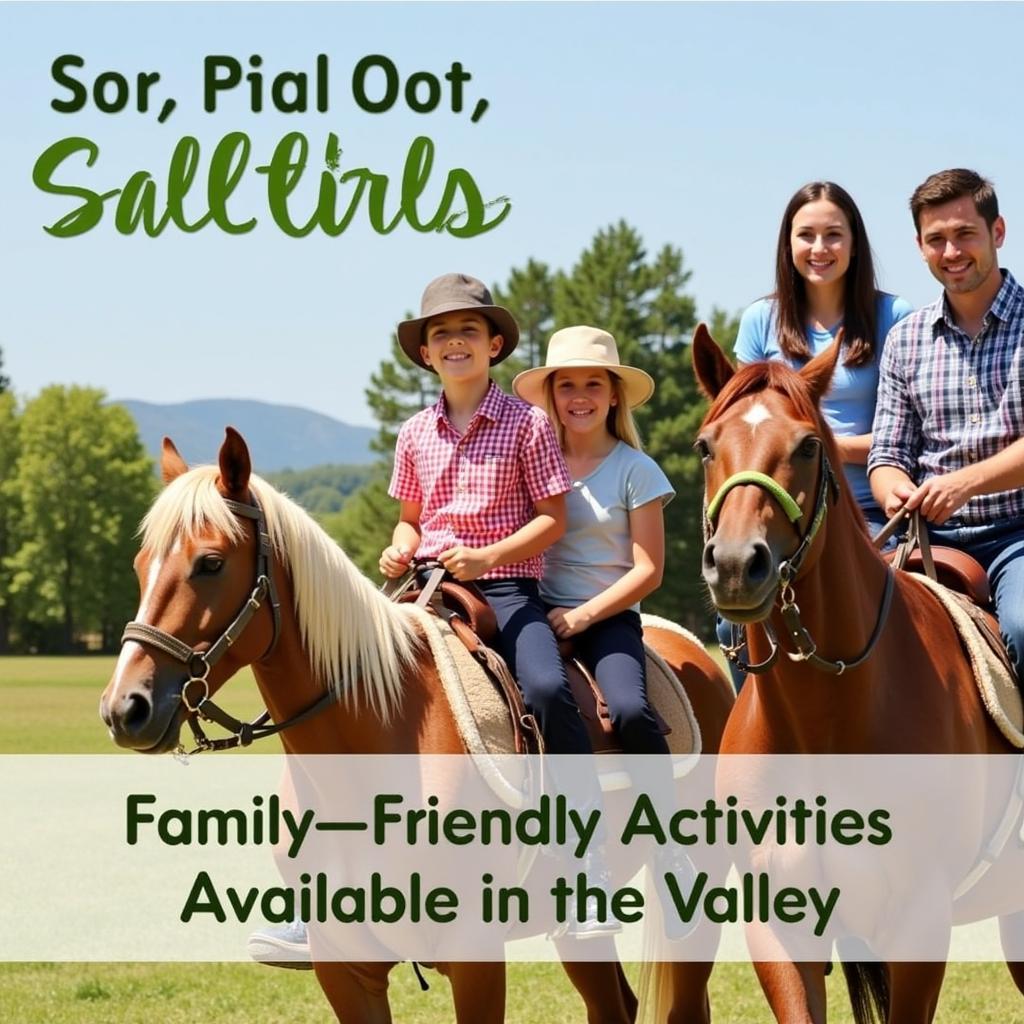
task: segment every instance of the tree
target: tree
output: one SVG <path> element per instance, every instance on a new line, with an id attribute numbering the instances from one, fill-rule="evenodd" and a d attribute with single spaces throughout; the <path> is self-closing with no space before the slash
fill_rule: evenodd
<path id="1" fill-rule="evenodd" d="M 390 543 L 393 529 L 397 519 L 397 504 L 387 492 L 389 480 L 389 466 L 383 463 L 374 477 L 356 491 L 339 512 L 322 517 L 321 521 L 324 528 L 354 562 L 361 571 L 373 580 L 381 580 L 378 565 L 381 551 Z"/>
<path id="2" fill-rule="evenodd" d="M 13 394 L 0 388 L 0 654 L 8 652 L 13 613 L 11 597 L 11 572 L 9 561 L 18 547 L 17 528 L 21 520 L 19 500 L 15 477 L 20 445 L 20 427 L 16 403 Z"/>
<path id="3" fill-rule="evenodd" d="M 99 632 L 104 649 L 114 649 L 121 625 L 132 615 L 138 592 L 130 568 L 136 548 L 135 531 L 157 487 L 150 458 L 146 454 L 131 415 L 120 406 L 103 405 L 104 393 L 90 388 L 51 386 L 26 405 L 22 418 L 16 484 L 22 503 L 21 545 L 11 560 L 13 587 L 31 624 L 38 628 L 57 626 L 60 650 L 70 652 L 85 632 Z"/>
<path id="4" fill-rule="evenodd" d="M 10 391 L 10 378 L 1 372 L 0 373 L 0 394 Z M 3 356 L 2 349 L 0 349 L 0 371 L 2 371 L 3 365 Z"/>
<path id="5" fill-rule="evenodd" d="M 537 366 L 541 362 L 547 339 L 552 330 L 554 311 L 554 281 L 546 264 L 531 258 L 523 269 L 512 269 L 506 286 L 496 286 L 491 290 L 496 303 L 510 310 L 520 327 L 520 342 L 514 355 L 496 368 L 495 377 L 503 388 L 510 389 L 512 376 L 523 370 Z"/>
<path id="6" fill-rule="evenodd" d="M 367 401 L 379 425 L 378 435 L 371 443 L 371 448 L 388 459 L 392 458 L 399 428 L 404 421 L 425 407 L 435 402 L 440 392 L 440 384 L 436 375 L 413 364 L 400 347 L 396 334 L 392 337 L 390 357 L 379 363 L 377 372 L 371 375 L 370 384 L 365 391 Z"/>
<path id="7" fill-rule="evenodd" d="M 639 233 L 622 221 L 600 231 L 569 273 L 557 276 L 555 294 L 555 317 L 558 327 L 583 322 L 606 328 L 615 336 L 622 361 L 647 370 L 658 384 L 652 400 L 636 412 L 648 453 L 660 464 L 676 490 L 677 498 L 666 508 L 666 567 L 662 587 L 644 603 L 648 609 L 706 632 L 705 596 L 700 576 L 702 468 L 690 446 L 705 408 L 690 365 L 689 336 L 696 321 L 695 301 L 684 291 L 690 277 L 680 249 L 666 245 L 650 260 Z"/>

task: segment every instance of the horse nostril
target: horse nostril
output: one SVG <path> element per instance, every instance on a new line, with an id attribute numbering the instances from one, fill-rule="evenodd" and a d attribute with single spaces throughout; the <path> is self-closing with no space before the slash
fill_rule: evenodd
<path id="1" fill-rule="evenodd" d="M 713 541 L 709 541 L 704 547 L 702 559 L 702 568 L 706 571 L 713 571 L 716 567 L 715 554 L 714 550 L 715 546 Z"/>
<path id="2" fill-rule="evenodd" d="M 753 584 L 760 584 L 768 579 L 772 570 L 772 560 L 770 550 L 767 544 L 762 541 L 756 541 L 753 546 L 753 554 L 748 563 L 747 572 L 748 580 Z"/>
<path id="3" fill-rule="evenodd" d="M 143 693 L 133 692 L 124 699 L 126 707 L 122 718 L 123 726 L 127 732 L 136 732 L 146 725 L 151 715 L 151 705 L 148 699 Z"/>

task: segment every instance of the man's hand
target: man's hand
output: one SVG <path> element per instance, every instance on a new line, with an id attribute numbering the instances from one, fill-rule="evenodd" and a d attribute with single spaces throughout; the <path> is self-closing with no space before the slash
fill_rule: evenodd
<path id="1" fill-rule="evenodd" d="M 908 511 L 919 509 L 924 518 L 935 525 L 941 525 L 966 504 L 975 494 L 972 476 L 972 466 L 948 473 L 932 477 L 916 488 L 907 498 L 906 507 Z"/>
<path id="2" fill-rule="evenodd" d="M 555 607 L 548 612 L 547 617 L 553 631 L 558 639 L 567 639 L 587 629 L 590 624 L 589 616 L 582 612 L 580 608 L 569 608 Z"/>
<path id="3" fill-rule="evenodd" d="M 912 483 L 899 482 L 892 487 L 882 504 L 886 519 L 890 519 L 905 507 L 911 496 L 916 491 Z"/>
<path id="4" fill-rule="evenodd" d="M 490 548 L 472 548 L 465 546 L 459 545 L 441 552 L 438 559 L 448 572 L 456 579 L 460 581 L 471 581 L 477 579 L 492 568 L 495 560 Z"/>
<path id="5" fill-rule="evenodd" d="M 390 545 L 383 550 L 379 562 L 380 573 L 391 579 L 400 577 L 406 572 L 412 557 L 413 552 L 404 547 L 397 547 Z"/>

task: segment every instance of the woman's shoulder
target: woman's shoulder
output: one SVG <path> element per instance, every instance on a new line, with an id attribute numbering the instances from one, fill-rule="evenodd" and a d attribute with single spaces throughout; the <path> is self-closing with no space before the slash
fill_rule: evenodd
<path id="1" fill-rule="evenodd" d="M 892 326 L 911 314 L 914 308 L 911 303 L 899 296 L 880 291 L 876 293 L 878 325 L 880 336 L 884 336 Z"/>
<path id="2" fill-rule="evenodd" d="M 776 302 L 771 297 L 759 299 L 747 307 L 741 315 L 735 348 L 735 355 L 739 362 L 744 363 L 754 362 L 777 356 L 779 352 L 773 324 L 775 317 Z"/>
<path id="3" fill-rule="evenodd" d="M 775 300 L 770 297 L 762 297 L 746 307 L 741 315 L 741 325 L 745 323 L 752 325 L 758 324 L 766 326 L 772 322 L 776 306 Z"/>

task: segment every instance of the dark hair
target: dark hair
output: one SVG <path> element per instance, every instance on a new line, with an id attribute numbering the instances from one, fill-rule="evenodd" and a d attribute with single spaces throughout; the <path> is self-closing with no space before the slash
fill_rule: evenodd
<path id="1" fill-rule="evenodd" d="M 852 247 L 850 263 L 844 278 L 844 365 L 856 366 L 871 362 L 875 352 L 877 317 L 877 291 L 871 250 L 863 220 L 854 201 L 842 187 L 828 180 L 806 184 L 794 194 L 786 207 L 779 232 L 776 260 L 775 302 L 778 340 L 781 351 L 790 359 L 809 359 L 812 354 L 806 340 L 807 299 L 805 282 L 794 265 L 791 240 L 792 223 L 798 211 L 807 204 L 822 199 L 834 203 L 845 215 L 852 231 Z"/>
<path id="2" fill-rule="evenodd" d="M 998 202 L 992 183 L 972 170 L 961 168 L 955 168 L 938 172 L 930 176 L 916 188 L 910 199 L 910 207 L 916 231 L 920 235 L 920 218 L 924 209 L 968 196 L 972 199 L 976 213 L 982 217 L 990 230 L 999 215 Z"/>

